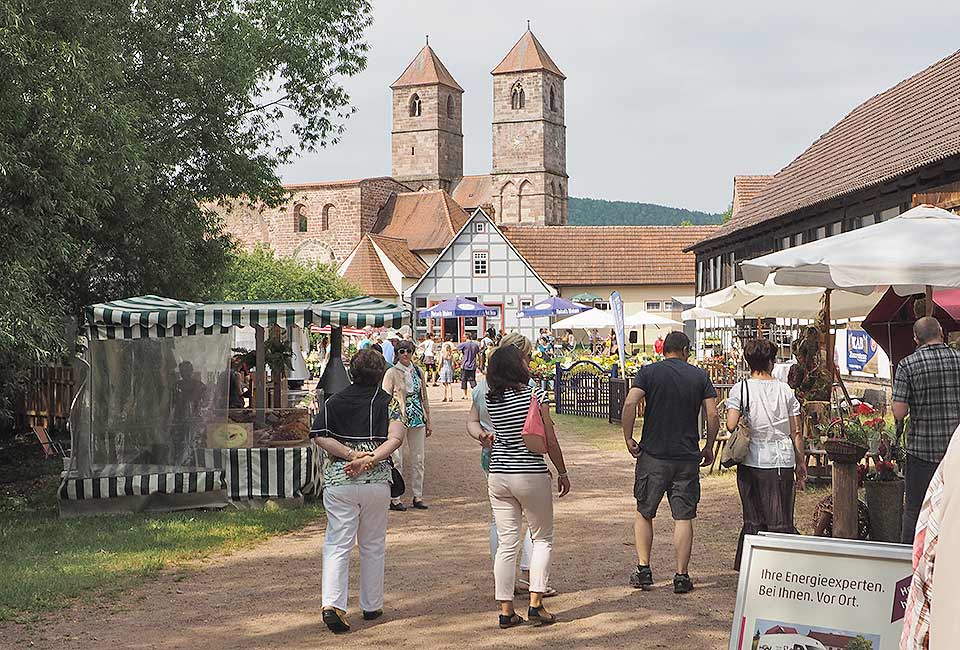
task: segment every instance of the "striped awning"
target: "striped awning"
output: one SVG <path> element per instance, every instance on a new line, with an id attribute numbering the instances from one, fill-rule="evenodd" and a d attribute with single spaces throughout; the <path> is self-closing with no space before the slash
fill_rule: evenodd
<path id="1" fill-rule="evenodd" d="M 266 327 L 275 325 L 303 327 L 312 324 L 345 327 L 385 326 L 396 327 L 401 326 L 405 313 L 403 308 L 394 304 L 367 297 L 350 298 L 325 303 L 295 302 L 195 303 L 149 295 L 87 306 L 84 310 L 84 325 L 90 339 L 128 339 L 226 333 L 231 327 L 255 326 Z"/>

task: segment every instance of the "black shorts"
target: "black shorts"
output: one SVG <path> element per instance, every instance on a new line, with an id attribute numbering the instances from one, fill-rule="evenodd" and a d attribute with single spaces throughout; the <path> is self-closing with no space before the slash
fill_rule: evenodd
<path id="1" fill-rule="evenodd" d="M 698 504 L 700 497 L 699 461 L 687 461 L 661 460 L 644 453 L 636 461 L 634 493 L 637 503 L 637 510 L 645 519 L 653 519 L 665 494 L 667 494 L 673 520 L 691 520 L 696 518 Z"/>
<path id="2" fill-rule="evenodd" d="M 424 358 L 424 364 L 427 369 L 432 370 L 436 370 L 436 363 L 434 357 Z"/>
<path id="3" fill-rule="evenodd" d="M 476 369 L 465 369 L 461 368 L 461 389 L 466 390 L 469 384 L 471 388 L 476 387 Z"/>

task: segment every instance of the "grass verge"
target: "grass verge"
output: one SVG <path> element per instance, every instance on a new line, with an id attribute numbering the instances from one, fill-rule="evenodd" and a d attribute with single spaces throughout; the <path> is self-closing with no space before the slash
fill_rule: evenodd
<path id="1" fill-rule="evenodd" d="M 27 622 L 38 619 L 42 612 L 67 606 L 73 598 L 93 593 L 113 593 L 139 584 L 166 568 L 185 566 L 195 560 L 230 553 L 272 536 L 298 529 L 322 516 L 320 503 L 308 503 L 303 507 L 237 511 L 194 511 L 164 514 L 109 515 L 68 519 L 59 519 L 56 504 L 57 476 L 46 476 L 0 485 L 0 547 L 3 553 L 3 577 L 0 581 L 0 622 Z"/>

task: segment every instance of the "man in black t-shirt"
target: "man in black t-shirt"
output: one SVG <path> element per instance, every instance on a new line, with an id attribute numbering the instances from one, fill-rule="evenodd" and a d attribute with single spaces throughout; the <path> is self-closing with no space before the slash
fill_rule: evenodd
<path id="1" fill-rule="evenodd" d="M 667 494 L 675 525 L 676 573 L 673 580 L 675 593 L 686 593 L 694 589 L 688 571 L 693 539 L 693 525 L 700 496 L 699 467 L 712 465 L 714 458 L 713 447 L 719 428 L 715 389 L 706 372 L 688 363 L 691 342 L 683 332 L 670 332 L 663 344 L 664 361 L 639 368 L 624 403 L 621 419 L 627 449 L 636 460 L 634 493 L 637 503 L 635 536 L 638 566 L 629 579 L 632 587 L 647 589 L 653 585 L 652 571 L 649 565 L 653 536 L 653 519 L 663 498 Z M 642 436 L 639 443 L 632 437 L 639 404 L 645 399 Z M 698 425 L 701 409 L 705 410 L 707 418 L 707 441 L 701 451 Z"/>

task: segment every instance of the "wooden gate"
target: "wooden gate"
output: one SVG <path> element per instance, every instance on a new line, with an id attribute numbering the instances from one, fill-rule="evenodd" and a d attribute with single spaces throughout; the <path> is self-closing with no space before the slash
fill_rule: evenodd
<path id="1" fill-rule="evenodd" d="M 611 374 L 593 361 L 579 361 L 566 368 L 558 364 L 556 368 L 555 393 L 555 408 L 557 413 L 589 417 L 608 418 L 610 411 L 610 398 L 609 387 Z"/>
<path id="2" fill-rule="evenodd" d="M 65 430 L 74 393 L 74 375 L 71 367 L 50 365 L 32 368 L 26 379 L 20 386 L 16 401 L 16 428 L 21 431 L 28 430 L 36 426 L 56 430 Z"/>

